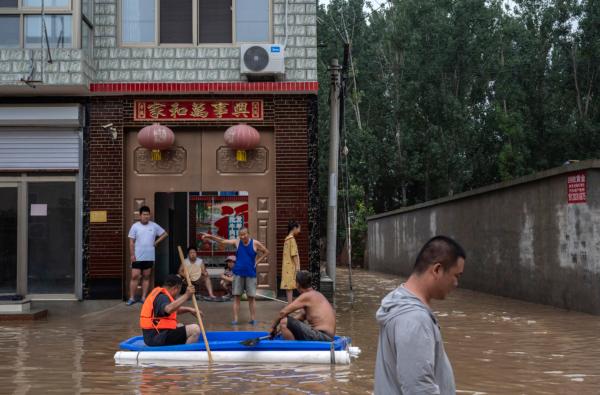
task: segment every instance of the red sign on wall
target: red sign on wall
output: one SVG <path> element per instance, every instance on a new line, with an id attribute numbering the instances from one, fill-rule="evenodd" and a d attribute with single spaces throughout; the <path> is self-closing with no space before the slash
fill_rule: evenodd
<path id="1" fill-rule="evenodd" d="M 134 120 L 139 121 L 169 120 L 188 121 L 199 121 L 208 120 L 212 121 L 227 120 L 263 120 L 263 100 L 136 100 L 134 103 Z"/>
<path id="2" fill-rule="evenodd" d="M 568 199 L 568 204 L 581 203 L 585 203 L 587 200 L 587 181 L 586 172 L 578 172 L 576 173 L 571 173 L 568 177 L 567 181 Z"/>

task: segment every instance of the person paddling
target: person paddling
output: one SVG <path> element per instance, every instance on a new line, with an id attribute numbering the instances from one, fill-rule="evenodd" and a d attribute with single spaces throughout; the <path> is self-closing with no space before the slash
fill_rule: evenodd
<path id="1" fill-rule="evenodd" d="M 236 262 L 233 271 L 234 276 L 232 287 L 232 293 L 234 297 L 233 310 L 233 318 L 232 325 L 238 325 L 238 319 L 241 296 L 245 290 L 248 299 L 250 314 L 250 319 L 249 324 L 256 325 L 256 315 L 255 300 L 257 284 L 256 271 L 257 265 L 265 259 L 269 255 L 269 250 L 260 242 L 251 238 L 247 228 L 242 228 L 239 232 L 239 237 L 235 239 L 225 239 L 215 235 L 205 233 L 201 233 L 202 237 L 213 240 L 221 244 L 235 246 L 236 250 Z"/>
<path id="2" fill-rule="evenodd" d="M 296 275 L 296 286 L 300 296 L 281 310 L 278 317 L 273 324 L 271 330 L 271 336 L 276 336 L 278 324 L 283 337 L 287 340 L 333 341 L 336 329 L 336 324 L 335 311 L 325 296 L 311 287 L 312 275 L 307 271 L 299 271 Z M 295 318 L 289 314 L 303 309 L 304 311 Z"/>
<path id="3" fill-rule="evenodd" d="M 187 300 L 195 294 L 195 290 L 193 286 L 188 287 L 186 291 L 183 295 L 179 296 L 182 286 L 182 279 L 176 275 L 168 275 L 164 282 L 163 287 L 157 287 L 153 289 L 146 299 L 142 307 L 140 317 L 140 326 L 142 330 L 145 344 L 149 346 L 157 346 L 172 345 L 197 342 L 201 331 L 199 325 L 195 324 L 184 325 L 177 322 L 177 313 L 189 313 L 196 316 L 195 309 L 183 305 Z"/>

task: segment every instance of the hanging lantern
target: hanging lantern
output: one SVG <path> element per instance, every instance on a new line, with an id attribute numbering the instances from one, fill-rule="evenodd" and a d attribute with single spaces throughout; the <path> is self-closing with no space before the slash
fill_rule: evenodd
<path id="1" fill-rule="evenodd" d="M 260 133 L 254 128 L 245 124 L 238 124 L 227 129 L 224 135 L 225 142 L 228 147 L 236 150 L 236 159 L 239 161 L 247 161 L 247 151 L 256 148 L 260 142 Z"/>
<path id="2" fill-rule="evenodd" d="M 158 161 L 161 160 L 161 150 L 165 150 L 169 148 L 173 145 L 175 139 L 174 132 L 169 128 L 158 123 L 153 124 L 145 127 L 139 131 L 137 136 L 139 144 L 144 148 L 152 150 L 152 160 Z"/>

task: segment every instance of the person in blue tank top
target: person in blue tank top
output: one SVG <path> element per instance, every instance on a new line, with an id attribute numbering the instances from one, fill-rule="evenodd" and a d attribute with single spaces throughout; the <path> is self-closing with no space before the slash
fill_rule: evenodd
<path id="1" fill-rule="evenodd" d="M 205 233 L 201 233 L 202 237 L 210 239 L 222 244 L 235 246 L 237 250 L 236 255 L 236 262 L 233 271 L 234 276 L 232 287 L 232 293 L 234 297 L 233 310 L 233 318 L 232 325 L 237 325 L 241 298 L 241 296 L 245 291 L 248 298 L 250 314 L 250 319 L 249 324 L 256 325 L 256 315 L 255 300 L 257 284 L 256 267 L 266 258 L 269 253 L 268 249 L 260 242 L 251 238 L 247 228 L 241 228 L 237 239 L 225 239 L 215 235 Z"/>

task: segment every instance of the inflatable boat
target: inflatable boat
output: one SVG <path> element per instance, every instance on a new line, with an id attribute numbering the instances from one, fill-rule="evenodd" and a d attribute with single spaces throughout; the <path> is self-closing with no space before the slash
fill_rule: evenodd
<path id="1" fill-rule="evenodd" d="M 267 363 L 335 364 L 350 365 L 351 359 L 360 355 L 360 348 L 351 346 L 351 338 L 336 336 L 333 342 L 284 340 L 279 336 L 273 339 L 258 339 L 268 336 L 268 332 L 252 331 L 222 331 L 206 333 L 214 362 L 230 363 L 234 362 L 255 363 Z M 114 356 L 116 363 L 122 364 L 167 363 L 188 363 L 192 362 L 201 363 L 208 361 L 208 357 L 202 337 L 198 343 L 169 346 L 150 347 L 145 344 L 142 336 L 136 336 L 120 343 L 120 350 Z"/>

